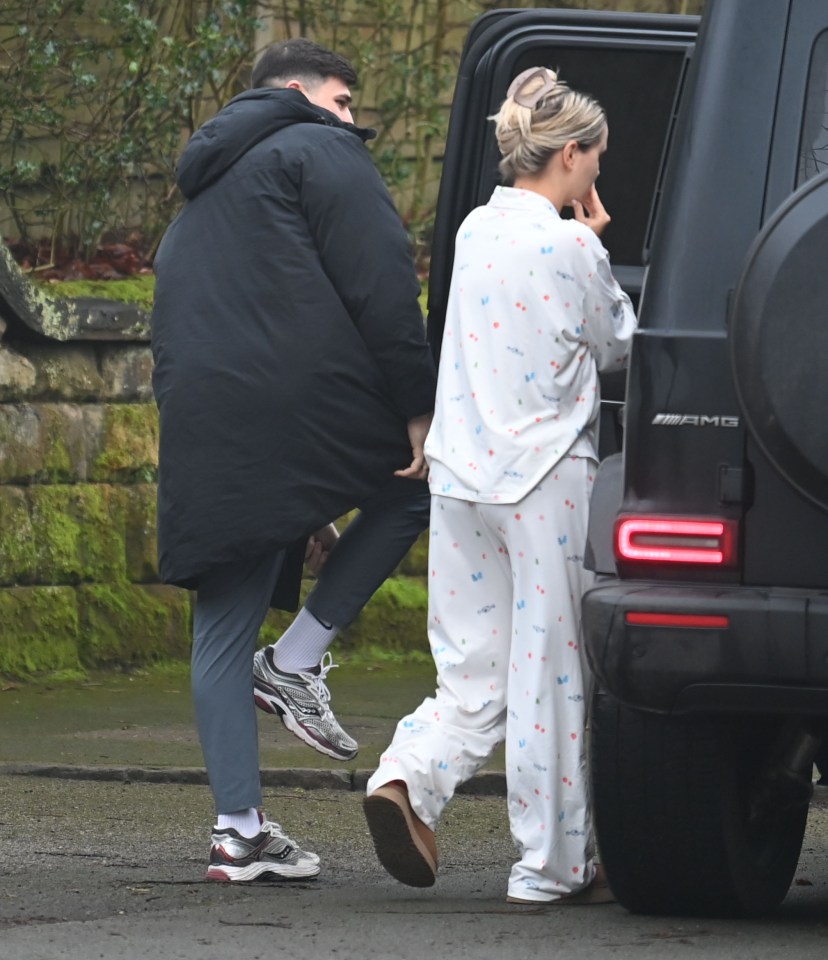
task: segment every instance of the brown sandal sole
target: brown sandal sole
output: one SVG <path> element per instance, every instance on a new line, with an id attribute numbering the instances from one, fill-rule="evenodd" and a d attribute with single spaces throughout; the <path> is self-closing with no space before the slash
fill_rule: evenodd
<path id="1" fill-rule="evenodd" d="M 390 875 L 400 882 L 413 887 L 428 887 L 434 885 L 437 871 L 437 855 L 432 832 L 414 816 L 404 790 L 382 787 L 363 800 L 364 813 L 379 861 Z"/>

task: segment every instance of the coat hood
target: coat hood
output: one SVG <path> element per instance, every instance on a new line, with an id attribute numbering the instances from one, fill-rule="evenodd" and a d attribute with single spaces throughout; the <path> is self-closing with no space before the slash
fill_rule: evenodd
<path id="1" fill-rule="evenodd" d="M 375 131 L 344 123 L 331 112 L 310 102 L 300 90 L 290 89 L 257 88 L 236 96 L 210 120 L 197 130 L 188 143 L 180 159 L 176 173 L 177 184 L 187 199 L 193 198 L 217 180 L 256 144 L 277 131 L 296 123 L 319 123 L 349 130 L 364 141 L 375 136 Z"/>

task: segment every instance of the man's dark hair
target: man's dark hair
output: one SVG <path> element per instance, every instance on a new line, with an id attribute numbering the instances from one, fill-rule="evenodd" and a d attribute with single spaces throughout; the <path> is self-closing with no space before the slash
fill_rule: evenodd
<path id="1" fill-rule="evenodd" d="M 292 80 L 315 80 L 323 81 L 332 77 L 339 79 L 349 86 L 357 84 L 357 74 L 350 62 L 343 57 L 309 40 L 302 38 L 293 38 L 275 43 L 266 49 L 254 67 L 252 74 L 251 87 L 256 88 L 266 86 L 281 86 Z"/>

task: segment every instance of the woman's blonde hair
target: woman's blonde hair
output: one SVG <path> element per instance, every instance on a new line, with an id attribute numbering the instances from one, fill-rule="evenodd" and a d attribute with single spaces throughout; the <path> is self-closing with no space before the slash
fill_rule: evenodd
<path id="1" fill-rule="evenodd" d="M 495 132 L 502 159 L 498 165 L 504 180 L 511 181 L 518 177 L 538 173 L 543 169 L 552 154 L 571 140 L 576 140 L 582 149 L 587 149 L 599 142 L 607 125 L 606 114 L 600 104 L 589 95 L 572 90 L 550 68 L 536 67 L 522 72 L 512 83 L 498 113 L 490 118 L 496 123 Z"/>

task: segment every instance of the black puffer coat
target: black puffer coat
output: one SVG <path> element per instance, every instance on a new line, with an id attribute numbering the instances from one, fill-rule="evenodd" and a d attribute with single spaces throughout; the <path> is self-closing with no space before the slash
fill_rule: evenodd
<path id="1" fill-rule="evenodd" d="M 355 507 L 411 460 L 406 421 L 433 409 L 435 373 L 425 338 L 408 238 L 363 142 L 370 133 L 347 125 L 294 90 L 255 89 L 237 97 L 194 135 L 181 158 L 177 180 L 188 201 L 165 235 L 155 261 L 157 281 L 152 330 L 155 393 L 161 420 L 158 526 L 160 571 L 162 580 L 191 588 L 214 566 L 304 541 L 308 534 Z"/>

